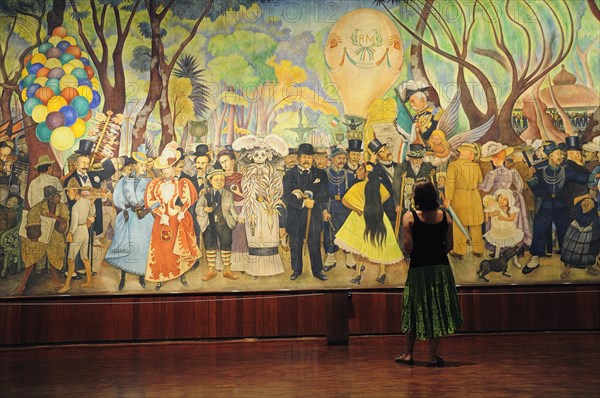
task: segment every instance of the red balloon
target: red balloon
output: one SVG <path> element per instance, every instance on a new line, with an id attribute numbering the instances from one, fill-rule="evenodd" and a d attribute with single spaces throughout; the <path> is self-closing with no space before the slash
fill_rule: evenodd
<path id="1" fill-rule="evenodd" d="M 65 51 L 65 53 L 72 54 L 75 58 L 79 59 L 81 55 L 81 50 L 79 47 L 75 46 L 71 45 L 73 46 L 69 46 Z"/>
<path id="2" fill-rule="evenodd" d="M 32 59 L 33 56 L 30 54 L 28 55 L 24 58 L 23 64 L 26 66 L 28 62 Z"/>
<path id="3" fill-rule="evenodd" d="M 74 98 L 80 95 L 76 88 L 72 87 L 67 87 L 62 90 L 60 95 L 66 100 L 69 105 L 73 99 Z"/>
<path id="4" fill-rule="evenodd" d="M 41 87 L 36 91 L 35 96 L 37 98 L 45 105 L 46 105 L 49 99 L 55 95 L 53 90 L 49 87 Z"/>
<path id="5" fill-rule="evenodd" d="M 36 77 L 47 77 L 50 70 L 48 68 L 44 67 L 41 67 L 36 73 Z"/>
<path id="6" fill-rule="evenodd" d="M 84 66 L 84 68 L 87 74 L 88 78 L 88 79 L 92 79 L 94 76 L 94 71 L 92 67 L 90 66 Z"/>

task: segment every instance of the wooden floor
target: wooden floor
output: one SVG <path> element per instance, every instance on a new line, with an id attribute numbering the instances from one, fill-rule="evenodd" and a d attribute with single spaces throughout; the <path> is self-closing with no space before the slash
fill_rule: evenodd
<path id="1" fill-rule="evenodd" d="M 394 356 L 403 350 L 404 336 L 351 337 L 349 346 L 327 346 L 323 338 L 251 341 L 187 342 L 108 346 L 104 345 L 84 345 L 64 347 L 0 348 L 0 397 L 228 397 L 405 397 L 600 397 L 600 333 L 531 333 L 516 334 L 457 335 L 443 339 L 439 352 L 446 360 L 446 368 L 426 368 L 426 344 L 418 342 L 415 354 L 417 362 L 413 367 L 394 364 Z"/>

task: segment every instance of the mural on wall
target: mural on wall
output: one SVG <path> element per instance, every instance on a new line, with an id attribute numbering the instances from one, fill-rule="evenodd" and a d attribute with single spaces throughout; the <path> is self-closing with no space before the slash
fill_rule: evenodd
<path id="1" fill-rule="evenodd" d="M 459 285 L 573 283 L 600 282 L 600 230 L 598 197 L 600 174 L 599 77 L 592 71 L 600 69 L 600 12 L 597 2 L 587 0 L 479 2 L 422 0 L 414 1 L 342 1 L 320 2 L 228 0 L 142 1 L 69 0 L 48 2 L 6 0 L 0 7 L 0 113 L 0 296 L 177 292 L 215 292 L 398 287 L 405 282 L 409 257 L 402 252 L 400 218 L 412 208 L 412 187 L 419 178 L 431 179 L 439 193 L 439 203 L 454 220 L 454 247 L 448 255 Z M 372 224 L 382 225 L 374 236 Z"/>

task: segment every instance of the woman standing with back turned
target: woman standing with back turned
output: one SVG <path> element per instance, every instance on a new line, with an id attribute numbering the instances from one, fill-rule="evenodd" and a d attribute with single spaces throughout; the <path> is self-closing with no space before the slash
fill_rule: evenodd
<path id="1" fill-rule="evenodd" d="M 415 210 L 406 213 L 403 217 L 403 240 L 405 252 L 410 254 L 410 265 L 403 295 L 402 331 L 407 334 L 406 347 L 405 352 L 395 358 L 396 362 L 410 365 L 414 364 L 413 351 L 416 337 L 420 340 L 429 339 L 429 367 L 443 367 L 445 362 L 436 354 L 440 337 L 453 333 L 461 326 L 462 320 L 453 273 L 446 255 L 453 248 L 452 221 L 439 207 L 436 190 L 432 183 L 424 179 L 418 179 L 415 185 L 413 198 Z"/>

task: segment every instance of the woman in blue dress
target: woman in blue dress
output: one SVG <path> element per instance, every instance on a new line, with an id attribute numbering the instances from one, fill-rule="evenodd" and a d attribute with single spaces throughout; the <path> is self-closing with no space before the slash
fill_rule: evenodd
<path id="1" fill-rule="evenodd" d="M 130 176 L 125 176 L 119 180 L 113 193 L 113 202 L 119 213 L 116 218 L 115 232 L 114 237 L 105 257 L 105 262 L 121 270 L 121 276 L 118 289 L 122 290 L 125 284 L 125 277 L 127 273 L 139 276 L 139 282 L 142 287 L 146 287 L 145 276 L 148 252 L 154 219 L 147 215 L 152 209 L 144 209 L 144 196 L 147 185 L 152 179 L 147 173 L 147 168 L 150 161 L 143 152 L 133 152 L 131 159 L 134 163 L 134 170 Z"/>

